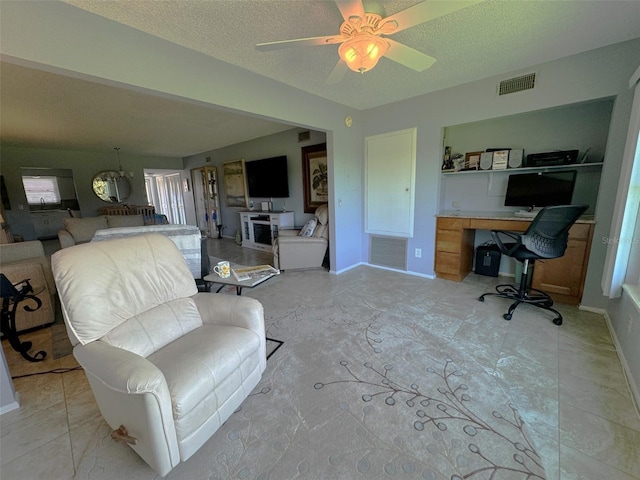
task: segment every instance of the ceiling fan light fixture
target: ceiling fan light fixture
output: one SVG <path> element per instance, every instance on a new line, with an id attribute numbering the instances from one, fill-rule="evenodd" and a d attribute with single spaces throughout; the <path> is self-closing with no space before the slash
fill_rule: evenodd
<path id="1" fill-rule="evenodd" d="M 338 53 L 340 57 L 350 69 L 356 72 L 363 73 L 370 70 L 375 67 L 381 57 L 387 52 L 390 45 L 377 35 L 361 34 L 347 40 L 340 45 Z"/>

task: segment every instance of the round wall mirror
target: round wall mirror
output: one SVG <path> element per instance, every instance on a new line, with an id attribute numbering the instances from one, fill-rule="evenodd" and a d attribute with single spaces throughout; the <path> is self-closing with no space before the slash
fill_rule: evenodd
<path id="1" fill-rule="evenodd" d="M 92 187 L 95 194 L 103 201 L 111 203 L 118 203 L 126 200 L 131 195 L 131 185 L 129 181 L 126 177 L 121 177 L 116 171 L 102 171 L 95 175 L 92 182 Z"/>

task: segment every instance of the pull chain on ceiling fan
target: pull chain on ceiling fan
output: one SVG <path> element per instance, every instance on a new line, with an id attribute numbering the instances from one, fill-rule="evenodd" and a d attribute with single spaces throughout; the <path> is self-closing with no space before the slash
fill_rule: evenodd
<path id="1" fill-rule="evenodd" d="M 390 35 L 480 2 L 481 0 L 453 1 L 424 1 L 390 16 L 386 17 L 365 11 L 361 0 L 335 0 L 344 20 L 341 26 L 339 35 L 305 38 L 257 44 L 256 48 L 261 51 L 266 51 L 297 46 L 340 44 L 338 51 L 340 59 L 324 84 L 338 83 L 344 76 L 348 69 L 361 73 L 368 71 L 375 67 L 380 58 L 384 56 L 393 61 L 419 72 L 426 70 L 434 64 L 437 59 L 382 35 Z"/>

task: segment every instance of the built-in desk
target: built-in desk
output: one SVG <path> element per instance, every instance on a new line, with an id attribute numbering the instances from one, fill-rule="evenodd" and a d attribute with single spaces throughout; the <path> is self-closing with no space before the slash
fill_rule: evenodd
<path id="1" fill-rule="evenodd" d="M 481 212 L 443 211 L 437 215 L 435 270 L 438 277 L 461 282 L 473 268 L 475 230 L 502 230 L 525 231 L 533 219 L 513 216 L 512 212 Z M 595 222 L 592 216 L 585 216 L 578 220 L 570 230 L 568 246 L 564 256 L 556 259 L 536 261 L 533 275 L 532 286 L 550 294 L 554 301 L 571 304 L 579 304 L 582 296 L 593 232 Z"/>

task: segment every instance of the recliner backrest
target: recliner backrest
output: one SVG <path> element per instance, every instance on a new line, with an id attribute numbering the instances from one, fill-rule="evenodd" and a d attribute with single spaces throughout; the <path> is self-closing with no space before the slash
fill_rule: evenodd
<path id="1" fill-rule="evenodd" d="M 315 217 L 317 220 L 317 224 L 311 237 L 319 237 L 323 238 L 328 239 L 329 233 L 328 216 L 328 204 L 323 204 L 316 209 L 315 213 Z"/>
<path id="2" fill-rule="evenodd" d="M 173 301 L 190 297 L 197 292 L 195 282 L 183 256 L 173 242 L 161 233 L 136 236 L 83 244 L 60 250 L 52 255 L 52 267 L 68 332 L 73 345 L 79 343 L 83 345 L 103 337 L 120 325 L 133 319 L 132 325 L 121 328 L 144 335 L 145 313 L 165 304 L 177 314 L 178 310 L 171 306 Z M 182 327 L 172 316 L 154 315 L 150 313 L 153 317 L 154 328 L 171 330 L 170 335 L 179 336 L 186 332 L 179 332 Z M 163 343 L 167 339 L 161 335 L 159 341 Z M 194 320 L 189 318 L 186 324 L 191 325 Z"/>
<path id="3" fill-rule="evenodd" d="M 568 242 L 568 232 L 577 219 L 588 209 L 588 205 L 557 205 L 543 208 L 534 219 L 527 230 L 523 235 L 522 242 L 527 249 L 543 258 L 556 258 L 562 256 L 566 249 Z"/>

